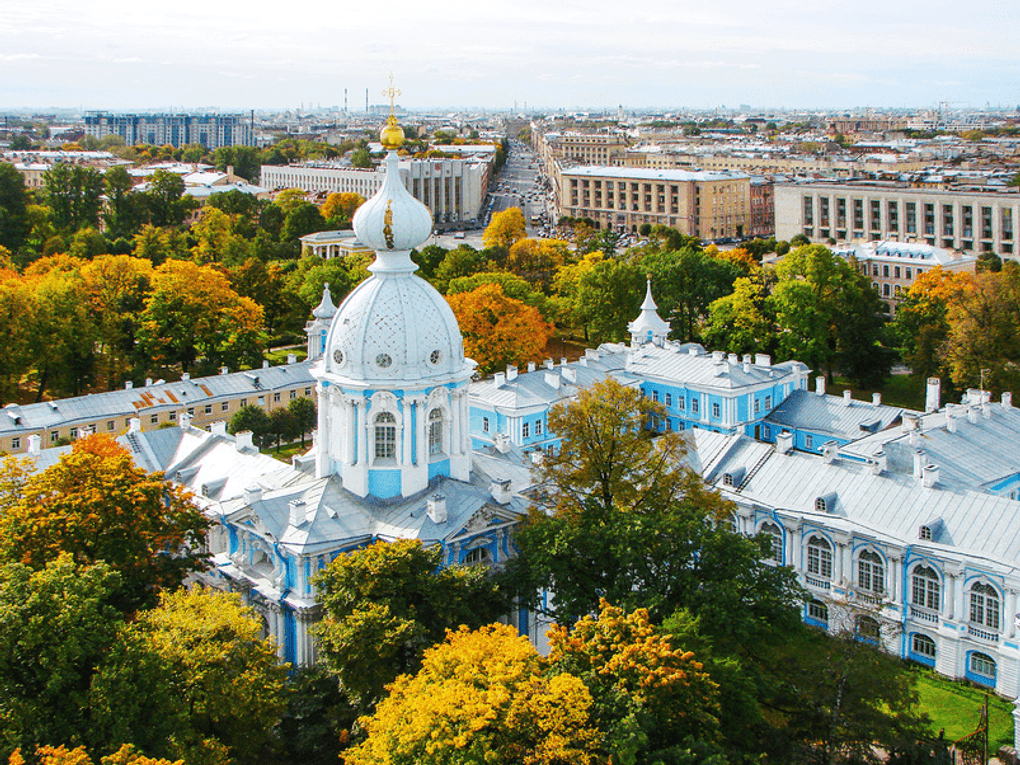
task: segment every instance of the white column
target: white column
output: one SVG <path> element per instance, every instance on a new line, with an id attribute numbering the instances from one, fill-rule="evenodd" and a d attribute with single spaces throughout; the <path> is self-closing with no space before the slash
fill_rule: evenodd
<path id="1" fill-rule="evenodd" d="M 345 431 L 344 433 L 346 445 L 344 452 L 344 462 L 348 465 L 353 465 L 357 461 L 356 446 L 356 430 L 360 422 L 360 413 L 357 404 L 357 400 L 349 397 L 345 397 L 342 402 L 345 409 Z"/>
<path id="2" fill-rule="evenodd" d="M 1002 615 L 1005 622 L 1006 633 L 1009 638 L 1014 638 L 1016 634 L 1017 589 L 1007 589 L 1005 593 L 1005 613 Z"/>
<path id="3" fill-rule="evenodd" d="M 357 426 L 351 430 L 357 431 L 359 436 L 357 440 L 357 462 L 363 464 L 367 464 L 368 458 L 368 443 L 369 425 L 367 422 L 366 402 L 364 398 L 359 396 L 355 402 L 355 410 L 357 418 Z"/>
<path id="4" fill-rule="evenodd" d="M 415 424 L 416 442 L 417 447 L 416 449 L 419 465 L 426 465 L 429 459 L 426 429 L 427 425 L 426 404 L 426 399 L 420 398 L 420 404 L 417 408 L 417 415 Z"/>
<path id="5" fill-rule="evenodd" d="M 412 463 L 411 445 L 412 423 L 412 412 L 411 397 L 405 396 L 402 403 L 401 443 L 402 447 L 401 454 L 401 463 L 406 466 Z"/>
<path id="6" fill-rule="evenodd" d="M 462 418 L 461 414 L 463 393 L 463 389 L 456 389 L 451 392 L 450 411 L 451 425 L 449 445 L 449 451 L 451 455 L 463 453 L 462 426 Z"/>
<path id="7" fill-rule="evenodd" d="M 899 582 L 901 573 L 902 563 L 901 559 L 895 555 L 890 553 L 887 557 L 888 563 L 888 569 L 886 579 L 888 586 L 888 593 L 890 598 L 893 603 L 899 603 Z"/>

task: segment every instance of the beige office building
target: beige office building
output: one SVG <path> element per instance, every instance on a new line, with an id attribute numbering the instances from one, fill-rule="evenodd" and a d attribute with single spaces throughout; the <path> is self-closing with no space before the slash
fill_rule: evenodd
<path id="1" fill-rule="evenodd" d="M 886 240 L 924 243 L 933 247 L 976 254 L 991 252 L 1005 258 L 1017 259 L 1017 223 L 1020 218 L 1020 194 L 1013 192 L 992 192 L 901 187 L 877 184 L 780 184 L 775 187 L 776 238 L 787 240 L 801 233 L 813 242 L 826 243 L 830 239 L 840 242 L 872 240 Z"/>
<path id="2" fill-rule="evenodd" d="M 559 179 L 558 202 L 560 216 L 594 219 L 602 227 L 622 231 L 635 231 L 643 224 L 661 224 L 675 228 L 682 233 L 710 240 L 725 237 L 745 237 L 750 233 L 750 177 L 746 175 L 672 170 L 655 170 L 606 167 L 562 168 Z"/>

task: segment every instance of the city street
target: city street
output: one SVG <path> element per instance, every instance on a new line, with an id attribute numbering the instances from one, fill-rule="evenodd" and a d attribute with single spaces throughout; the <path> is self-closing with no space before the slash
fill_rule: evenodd
<path id="1" fill-rule="evenodd" d="M 524 214 L 528 237 L 540 236 L 540 230 L 547 222 L 546 193 L 536 180 L 539 174 L 539 166 L 530 148 L 516 140 L 511 140 L 507 162 L 493 181 L 489 198 L 490 210 L 485 219 L 486 225 L 491 218 L 491 214 L 518 206 Z M 533 219 L 540 219 L 540 225 L 533 225 Z"/>

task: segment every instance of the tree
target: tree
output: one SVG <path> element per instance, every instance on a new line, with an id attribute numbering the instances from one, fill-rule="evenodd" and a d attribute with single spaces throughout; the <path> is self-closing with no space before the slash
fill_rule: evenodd
<path id="1" fill-rule="evenodd" d="M 646 427 L 649 418 L 662 416 L 662 407 L 610 378 L 580 391 L 576 400 L 550 409 L 548 429 L 562 438 L 559 452 L 544 459 L 541 476 L 548 495 L 539 499 L 552 513 L 534 509 L 515 534 L 519 555 L 507 563 L 507 581 L 525 602 L 550 612 L 561 623 L 569 623 L 598 610 L 600 596 L 628 610 L 646 607 L 657 622 L 682 607 L 702 619 L 702 628 L 720 644 L 733 645 L 744 639 L 753 640 L 798 618 L 793 608 L 798 592 L 792 572 L 762 564 L 760 544 L 733 532 L 727 522 L 732 507 L 678 461 L 685 451 L 682 439 L 671 432 L 655 438 Z M 542 589 L 556 593 L 548 605 L 539 604 L 537 594 Z"/>
<path id="2" fill-rule="evenodd" d="M 528 641 L 509 627 L 496 624 L 472 632 L 465 628 L 450 633 L 442 644 L 427 651 L 417 676 L 404 675 L 398 678 L 374 715 L 362 721 L 367 731 L 367 739 L 344 755 L 345 762 L 355 765 L 383 762 L 406 765 L 428 762 L 481 762 L 562 765 L 591 763 L 599 740 L 598 731 L 589 723 L 590 694 L 579 679 L 566 673 L 544 678 L 542 661 Z"/>
<path id="3" fill-rule="evenodd" d="M 204 264 L 212 262 L 221 263 L 231 266 L 242 263 L 249 257 L 250 245 L 248 241 L 236 233 L 235 229 L 240 222 L 240 216 L 229 214 L 215 207 L 207 207 L 203 209 L 198 221 L 192 225 L 191 232 L 197 239 L 197 243 L 191 250 L 194 259 L 197 263 Z"/>
<path id="4" fill-rule="evenodd" d="M 239 595 L 196 587 L 161 593 L 159 607 L 142 613 L 129 629 L 141 648 L 156 654 L 165 669 L 172 703 L 169 713 L 175 721 L 173 738 L 169 744 L 172 754 L 192 763 L 243 763 L 260 761 L 270 743 L 285 706 L 284 685 L 287 665 L 279 663 L 273 644 L 260 636 L 262 626 L 252 609 L 242 606 Z"/>
<path id="5" fill-rule="evenodd" d="M 321 209 L 321 216 L 329 222 L 343 223 L 342 228 L 349 228 L 351 221 L 359 206 L 366 201 L 360 194 L 351 192 L 331 193 L 327 198 Z"/>
<path id="6" fill-rule="evenodd" d="M 457 319 L 464 341 L 465 353 L 478 362 L 481 373 L 489 374 L 510 364 L 520 365 L 539 360 L 554 329 L 543 320 L 538 310 L 505 295 L 498 284 L 484 284 L 471 292 L 449 295 L 447 299 Z"/>
<path id="7" fill-rule="evenodd" d="M 283 269 L 280 263 L 273 262 L 268 264 L 255 257 L 248 257 L 245 261 L 231 268 L 229 275 L 231 287 L 241 296 L 249 298 L 262 306 L 267 331 L 271 334 L 277 331 L 292 307 L 289 303 Z"/>
<path id="8" fill-rule="evenodd" d="M 224 364 L 235 367 L 245 360 L 253 364 L 261 361 L 263 311 L 252 299 L 239 296 L 231 287 L 225 275 L 214 268 L 189 262 L 170 260 L 157 267 L 152 278 L 152 289 L 141 317 L 138 338 L 140 351 L 157 364 L 179 364 L 188 372 L 198 359 L 204 357 L 213 366 Z"/>
<path id="9" fill-rule="evenodd" d="M 320 658 L 328 670 L 339 678 L 342 688 L 359 710 L 369 711 L 382 696 L 386 685 L 402 674 L 418 671 L 424 649 L 440 641 L 447 630 L 462 625 L 476 627 L 494 620 L 506 607 L 484 567 L 442 566 L 440 547 L 426 548 L 418 541 L 377 542 L 367 548 L 339 556 L 313 579 L 323 610 L 323 620 L 314 628 L 319 641 Z"/>
<path id="10" fill-rule="evenodd" d="M 190 257 L 191 253 L 181 232 L 172 228 L 159 228 L 150 224 L 144 224 L 133 238 L 134 249 L 133 253 L 134 257 L 147 259 L 155 266 L 159 266 L 169 259 L 185 259 Z"/>
<path id="11" fill-rule="evenodd" d="M 16 252 L 21 248 L 30 231 L 30 224 L 27 212 L 29 199 L 23 177 L 11 162 L 2 162 L 0 166 L 0 247 L 5 247 Z"/>
<path id="12" fill-rule="evenodd" d="M 15 402 L 21 380 L 31 367 L 35 354 L 34 334 L 35 328 L 33 319 L 34 307 L 31 287 L 12 269 L 0 267 L 0 334 L 4 339 L 4 352 L 0 354 L 0 404 Z"/>
<path id="13" fill-rule="evenodd" d="M 5 759 L 16 747 L 31 752 L 37 745 L 79 741 L 88 719 L 88 691 L 96 669 L 113 642 L 121 616 L 113 604 L 121 578 L 103 563 L 79 568 L 65 552 L 37 570 L 25 564 L 7 562 L 0 566 L 0 699 L 0 759 Z"/>
<path id="14" fill-rule="evenodd" d="M 699 339 L 701 326 L 708 317 L 710 304 L 715 300 L 730 294 L 739 271 L 733 264 L 709 255 L 700 249 L 686 247 L 679 251 L 649 253 L 641 259 L 640 265 L 651 278 L 660 315 L 671 323 L 671 335 L 681 340 L 688 341 Z"/>
<path id="15" fill-rule="evenodd" d="M 160 473 L 150 474 L 134 466 L 131 455 L 108 436 L 96 435 L 76 441 L 71 452 L 62 456 L 58 463 L 31 478 L 25 486 L 23 495 L 0 514 L 3 559 L 20 561 L 39 569 L 66 552 L 80 565 L 103 561 L 122 576 L 124 608 L 130 609 L 153 601 L 156 590 L 177 588 L 189 574 L 206 568 L 207 556 L 203 549 L 208 521 L 180 487 L 164 479 Z"/>
<path id="16" fill-rule="evenodd" d="M 299 435 L 300 427 L 294 414 L 287 408 L 279 408 L 271 411 L 269 415 L 268 430 L 267 435 L 270 440 L 274 440 L 278 453 L 282 443 L 288 443 L 292 441 Z"/>
<path id="17" fill-rule="evenodd" d="M 317 422 L 317 408 L 314 400 L 306 397 L 299 397 L 289 402 L 287 409 L 294 416 L 302 441 L 302 448 L 304 447 L 306 434 L 315 429 Z"/>
<path id="18" fill-rule="evenodd" d="M 137 205 L 132 203 L 131 193 L 134 187 L 134 180 L 123 166 L 117 166 L 107 170 L 104 177 L 104 185 L 107 198 L 107 208 L 103 215 L 107 228 L 114 237 L 129 236 L 134 233 L 138 225 Z"/>
<path id="19" fill-rule="evenodd" d="M 158 168 L 150 178 L 147 191 L 145 192 L 149 207 L 151 223 L 158 227 L 179 226 L 197 205 L 197 200 L 185 195 L 185 185 L 182 175 Z"/>
<path id="20" fill-rule="evenodd" d="M 36 757 L 40 765 L 93 765 L 94 761 L 83 745 L 70 750 L 62 745 L 57 747 L 45 746 L 38 747 L 35 751 Z M 172 761 L 165 759 L 147 757 L 137 752 L 131 744 L 125 744 L 114 753 L 101 759 L 100 765 L 185 765 L 183 760 Z M 11 755 L 8 765 L 24 765 L 24 760 L 21 756 L 20 749 Z"/>
<path id="21" fill-rule="evenodd" d="M 450 282 L 455 279 L 472 275 L 486 270 L 486 257 L 468 245 L 461 245 L 453 250 L 447 252 L 441 263 L 436 267 L 432 283 L 440 293 L 446 294 Z"/>
<path id="22" fill-rule="evenodd" d="M 372 168 L 372 160 L 367 148 L 359 148 L 354 150 L 351 157 L 351 163 L 353 167 L 360 168 Z"/>
<path id="23" fill-rule="evenodd" d="M 951 331 L 948 314 L 950 305 L 962 304 L 968 292 L 974 289 L 973 277 L 965 273 L 953 272 L 937 267 L 920 274 L 898 305 L 893 329 L 901 345 L 901 354 L 915 375 L 923 379 L 932 376 L 949 376 L 941 349 Z"/>
<path id="24" fill-rule="evenodd" d="M 326 222 L 323 218 L 317 206 L 309 202 L 302 201 L 287 213 L 280 234 L 280 240 L 284 242 L 289 241 L 296 241 L 307 234 L 323 230 L 326 226 Z"/>
<path id="25" fill-rule="evenodd" d="M 247 405 L 242 407 L 232 416 L 227 429 L 232 435 L 239 432 L 250 431 L 253 435 L 253 442 L 260 447 L 264 446 L 269 442 L 270 426 L 269 417 L 262 408 L 254 405 Z"/>
<path id="26" fill-rule="evenodd" d="M 708 321 L 703 331 L 703 339 L 708 346 L 732 353 L 773 353 L 778 343 L 778 331 L 772 307 L 768 300 L 773 279 L 770 271 L 759 269 L 747 276 L 736 279 L 732 293 L 710 303 Z"/>
<path id="27" fill-rule="evenodd" d="M 605 746 L 612 761 L 660 762 L 670 755 L 680 757 L 688 753 L 696 741 L 712 746 L 719 735 L 718 687 L 692 652 L 674 646 L 670 639 L 651 624 L 647 610 L 639 609 L 630 614 L 602 600 L 597 618 L 586 615 L 571 630 L 557 625 L 549 633 L 551 648 L 549 659 L 555 671 L 574 675 L 584 682 L 593 699 L 592 718 L 604 735 Z"/>
<path id="28" fill-rule="evenodd" d="M 483 244 L 485 248 L 498 247 L 508 251 L 511 246 L 526 236 L 526 230 L 524 217 L 520 208 L 512 207 L 506 210 L 495 213 L 483 233 Z"/>
<path id="29" fill-rule="evenodd" d="M 606 342 L 618 342 L 627 339 L 627 326 L 638 314 L 645 289 L 645 279 L 637 265 L 619 258 L 594 260 L 589 267 L 580 271 L 572 285 L 574 291 L 568 298 L 574 318 L 583 324 L 586 339 L 595 344 Z"/>
<path id="30" fill-rule="evenodd" d="M 514 243 L 510 248 L 506 263 L 507 270 L 533 284 L 543 291 L 549 290 L 556 272 L 563 265 L 568 245 L 566 241 L 555 240 L 523 238 Z"/>
<path id="31" fill-rule="evenodd" d="M 104 191 L 103 175 L 99 171 L 89 167 L 57 163 L 43 174 L 49 205 L 53 212 L 54 222 L 57 228 L 66 233 L 71 233 L 87 226 L 98 227 L 101 204 L 101 196 Z"/>

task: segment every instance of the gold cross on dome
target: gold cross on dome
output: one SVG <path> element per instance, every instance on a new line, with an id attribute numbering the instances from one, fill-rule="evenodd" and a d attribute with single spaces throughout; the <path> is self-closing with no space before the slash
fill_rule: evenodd
<path id="1" fill-rule="evenodd" d="M 394 87 L 394 77 L 392 71 L 389 75 L 389 88 L 382 90 L 382 94 L 390 99 L 390 115 L 393 116 L 395 109 L 395 97 L 401 95 L 401 91 Z"/>

